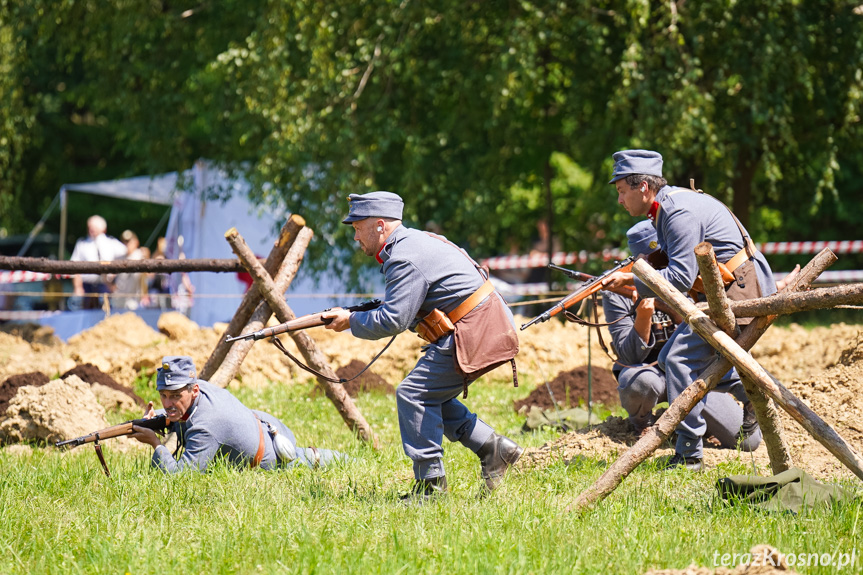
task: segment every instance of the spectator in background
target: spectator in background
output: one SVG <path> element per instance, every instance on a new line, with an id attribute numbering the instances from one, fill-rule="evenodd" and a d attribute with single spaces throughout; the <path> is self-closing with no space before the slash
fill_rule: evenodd
<path id="1" fill-rule="evenodd" d="M 148 276 L 148 291 L 150 298 L 150 305 L 164 310 L 169 308 L 170 286 L 170 275 L 165 273 L 155 273 Z M 157 247 L 155 252 L 153 252 L 153 259 L 165 259 L 166 245 L 166 239 L 160 236 L 157 241 Z"/>
<path id="2" fill-rule="evenodd" d="M 146 283 L 146 275 L 141 273 L 119 273 L 114 282 L 115 291 L 117 295 L 114 300 L 114 307 L 134 310 L 147 305 L 149 300 Z M 127 229 L 121 235 L 121 239 L 127 250 L 126 260 L 142 260 L 147 257 L 146 248 L 141 248 L 137 235 L 132 231 Z"/>
<path id="3" fill-rule="evenodd" d="M 94 215 L 87 219 L 88 237 L 77 241 L 71 257 L 71 261 L 86 261 L 90 262 L 105 261 L 113 261 L 124 257 L 128 253 L 125 245 L 115 238 L 106 235 L 107 225 L 105 219 L 98 215 Z M 83 309 L 98 309 L 101 303 L 101 294 L 107 294 L 113 292 L 112 277 L 106 275 L 90 274 L 81 274 L 73 276 L 73 284 L 74 296 L 83 297 Z"/>

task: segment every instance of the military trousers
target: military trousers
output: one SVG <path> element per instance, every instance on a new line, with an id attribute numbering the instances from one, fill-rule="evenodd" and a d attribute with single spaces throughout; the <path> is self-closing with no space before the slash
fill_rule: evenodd
<path id="1" fill-rule="evenodd" d="M 423 346 L 424 353 L 414 368 L 396 389 L 396 396 L 399 425 L 404 451 L 413 462 L 414 475 L 416 479 L 431 479 L 445 475 L 442 443 L 444 435 L 451 441 L 461 443 L 476 453 L 494 432 L 493 428 L 481 420 L 457 399 L 463 388 L 463 377 L 455 370 L 453 335 L 447 335 L 436 343 Z"/>
<path id="2" fill-rule="evenodd" d="M 718 352 L 698 335 L 687 323 L 682 323 L 674 332 L 660 353 L 658 364 L 665 370 L 668 401 L 673 402 L 688 386 L 701 377 L 706 369 L 718 356 Z M 689 457 L 701 458 L 703 454 L 703 437 L 707 431 L 707 422 L 704 411 L 708 398 L 716 394 L 710 393 L 695 406 L 677 428 L 678 437 L 675 448 L 676 453 Z M 749 403 L 736 369 L 731 369 L 713 390 L 729 394 L 742 403 Z M 739 429 L 742 418 L 742 409 L 739 414 L 735 411 L 733 415 Z M 721 427 L 728 429 L 733 428 L 733 424 L 729 422 Z"/>
<path id="3" fill-rule="evenodd" d="M 618 375 L 618 391 L 622 407 L 626 410 L 635 425 L 640 428 L 652 424 L 652 411 L 657 404 L 668 400 L 665 374 L 658 366 L 646 364 L 622 369 Z M 723 448 L 733 448 L 737 446 L 738 436 L 743 418 L 743 410 L 732 395 L 725 393 L 711 393 L 705 397 L 702 413 L 706 426 L 706 434 L 714 436 Z"/>

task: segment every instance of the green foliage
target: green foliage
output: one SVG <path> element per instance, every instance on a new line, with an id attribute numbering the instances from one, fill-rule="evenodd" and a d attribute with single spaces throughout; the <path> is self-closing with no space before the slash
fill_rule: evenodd
<path id="1" fill-rule="evenodd" d="M 340 0 L 324 3 L 232 0 L 216 4 L 172 5 L 163 2 L 6 0 L 0 1 L 0 116 L 1 224 L 25 230 L 47 205 L 61 183 L 182 169 L 204 156 L 250 177 L 254 198 L 273 209 L 281 204 L 306 217 L 318 234 L 305 265 L 318 269 L 365 261 L 351 246 L 350 229 L 339 224 L 347 193 L 388 189 L 404 195 L 408 224 L 438 229 L 479 257 L 529 248 L 538 219 L 548 219 L 550 193 L 553 232 L 567 250 L 619 246 L 631 219 L 617 207 L 607 181 L 611 153 L 625 147 L 650 147 L 664 153 L 669 182 L 686 185 L 692 176 L 702 188 L 730 202 L 758 239 L 850 239 L 862 214 L 859 201 L 863 32 L 855 4 L 847 0 L 776 0 L 655 3 L 642 0 L 603 0 L 592 4 L 508 1 L 482 3 Z"/>

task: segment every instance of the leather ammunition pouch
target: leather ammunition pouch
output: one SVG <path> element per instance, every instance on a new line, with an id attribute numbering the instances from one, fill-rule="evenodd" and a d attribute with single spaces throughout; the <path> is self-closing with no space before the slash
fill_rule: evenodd
<path id="1" fill-rule="evenodd" d="M 757 250 L 751 240 L 747 238 L 745 246 L 726 263 L 717 262 L 724 285 L 729 294 L 729 298 L 734 299 L 741 299 L 731 297 L 731 287 L 733 283 L 741 281 L 739 276 L 745 275 L 746 271 L 742 269 L 748 267 L 754 268 L 751 260 L 757 252 Z M 697 294 L 704 294 L 703 278 L 699 275 L 694 282 L 690 292 L 693 299 L 697 299 Z M 757 277 L 755 283 L 757 287 Z"/>
<path id="2" fill-rule="evenodd" d="M 435 343 L 442 337 L 453 332 L 455 328 L 455 324 L 476 307 L 489 295 L 494 292 L 494 287 L 489 279 L 484 284 L 447 315 L 436 308 L 420 320 L 415 328 L 419 337 L 430 343 Z"/>
<path id="3" fill-rule="evenodd" d="M 437 308 L 435 308 L 418 323 L 415 328 L 418 336 L 422 339 L 430 343 L 435 343 L 441 338 L 453 332 L 454 330 L 454 325 L 448 316 Z"/>

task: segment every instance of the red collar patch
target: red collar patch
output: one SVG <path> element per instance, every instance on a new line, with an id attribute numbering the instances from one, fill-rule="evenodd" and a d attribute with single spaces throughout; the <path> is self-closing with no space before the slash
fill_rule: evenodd
<path id="1" fill-rule="evenodd" d="M 380 256 L 380 254 L 383 250 L 386 244 L 386 242 L 379 250 L 375 256 L 376 261 L 380 264 L 382 264 L 384 263 Z"/>
<path id="2" fill-rule="evenodd" d="M 648 212 L 647 217 L 651 222 L 655 222 L 660 206 L 658 202 L 654 201 L 651 206 Z"/>

